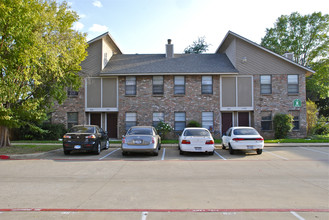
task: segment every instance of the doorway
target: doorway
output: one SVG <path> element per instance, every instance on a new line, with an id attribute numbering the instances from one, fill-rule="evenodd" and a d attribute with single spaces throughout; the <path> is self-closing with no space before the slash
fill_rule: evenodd
<path id="1" fill-rule="evenodd" d="M 107 116 L 107 128 L 108 136 L 111 138 L 118 138 L 117 134 L 118 124 L 117 126 L 118 120 L 118 113 L 108 113 Z"/>
<path id="2" fill-rule="evenodd" d="M 233 123 L 231 122 L 233 122 L 232 119 L 232 113 L 222 113 L 222 134 L 226 133 L 227 130 L 231 127 L 232 127 Z"/>

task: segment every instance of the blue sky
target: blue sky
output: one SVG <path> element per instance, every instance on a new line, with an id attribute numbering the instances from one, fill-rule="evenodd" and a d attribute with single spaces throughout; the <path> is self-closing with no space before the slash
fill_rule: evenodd
<path id="1" fill-rule="evenodd" d="M 324 14 L 329 14 L 329 0 L 278 0 L 274 1 L 254 0 L 233 0 L 229 1 L 215 0 L 67 0 L 72 10 L 76 11 L 80 16 L 80 20 L 75 25 L 75 29 L 88 34 L 87 40 L 90 40 L 95 37 L 108 31 L 124 54 L 133 54 L 138 53 L 143 54 L 164 53 L 167 39 L 171 39 L 174 46 L 175 53 L 183 53 L 184 49 L 199 37 L 205 37 L 206 43 L 211 44 L 208 53 L 213 53 L 217 48 L 228 31 L 230 30 L 259 44 L 265 33 L 266 28 L 271 28 L 279 16 L 284 15 L 290 15 L 292 12 L 297 11 L 302 14 L 309 14 L 320 11 Z M 57 0 L 61 2 L 64 0 Z"/>

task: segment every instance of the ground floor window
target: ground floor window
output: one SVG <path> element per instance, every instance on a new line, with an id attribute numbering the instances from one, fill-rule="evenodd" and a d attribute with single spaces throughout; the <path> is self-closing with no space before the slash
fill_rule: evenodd
<path id="1" fill-rule="evenodd" d="M 153 127 L 157 127 L 158 123 L 161 121 L 165 122 L 164 121 L 164 113 L 162 112 L 157 112 L 153 113 Z"/>
<path id="2" fill-rule="evenodd" d="M 299 115 L 299 111 L 292 111 L 288 112 L 293 116 L 293 130 L 295 130 L 295 131 L 300 129 Z"/>
<path id="3" fill-rule="evenodd" d="M 214 128 L 213 119 L 213 112 L 202 112 L 202 127 L 207 129 L 211 131 L 215 130 L 212 128 Z"/>
<path id="4" fill-rule="evenodd" d="M 74 126 L 77 125 L 78 125 L 78 112 L 68 112 L 67 115 L 67 128 L 69 129 Z"/>
<path id="5" fill-rule="evenodd" d="M 267 131 L 272 130 L 272 112 L 270 111 L 262 111 L 261 114 L 261 128 L 263 131 Z"/>
<path id="6" fill-rule="evenodd" d="M 125 120 L 125 128 L 127 132 L 129 128 L 133 126 L 136 126 L 137 124 L 137 113 L 133 112 L 128 112 L 130 113 L 126 113 Z"/>
<path id="7" fill-rule="evenodd" d="M 175 131 L 183 131 L 186 125 L 186 119 L 185 112 L 176 112 L 175 115 Z"/>

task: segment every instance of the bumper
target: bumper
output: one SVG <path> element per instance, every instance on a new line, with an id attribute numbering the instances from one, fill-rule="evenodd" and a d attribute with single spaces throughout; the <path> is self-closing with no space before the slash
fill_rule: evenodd
<path id="1" fill-rule="evenodd" d="M 263 149 L 264 147 L 264 143 L 243 143 L 235 142 L 231 142 L 230 144 L 233 149 L 242 150 L 252 150 Z"/>
<path id="2" fill-rule="evenodd" d="M 180 146 L 180 150 L 187 152 L 213 152 L 215 149 L 215 145 L 206 145 L 198 146 L 187 144 L 181 144 Z"/>
<path id="3" fill-rule="evenodd" d="M 93 151 L 96 147 L 97 149 L 97 142 L 80 143 L 78 142 L 64 142 L 63 145 L 64 152 L 65 151 L 79 150 L 84 151 Z"/>
<path id="4" fill-rule="evenodd" d="M 146 145 L 136 145 L 122 144 L 121 147 L 122 151 L 125 152 L 154 152 L 157 148 L 158 147 L 154 144 Z"/>

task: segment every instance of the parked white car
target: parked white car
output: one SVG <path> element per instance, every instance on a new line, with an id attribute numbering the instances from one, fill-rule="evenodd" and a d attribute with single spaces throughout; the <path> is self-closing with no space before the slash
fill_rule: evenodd
<path id="1" fill-rule="evenodd" d="M 234 154 L 234 150 L 255 150 L 258 154 L 262 154 L 262 151 L 264 147 L 264 140 L 263 138 L 254 128 L 250 127 L 232 127 L 227 130 L 227 132 L 222 137 L 222 149 L 226 149 L 228 146 L 230 154 Z"/>
<path id="2" fill-rule="evenodd" d="M 186 152 L 204 152 L 213 155 L 215 147 L 214 140 L 211 134 L 208 129 L 202 128 L 185 128 L 182 133 L 182 134 L 179 138 L 179 146 L 180 154 L 184 154 Z"/>

